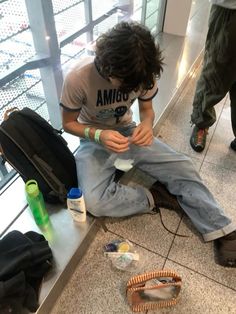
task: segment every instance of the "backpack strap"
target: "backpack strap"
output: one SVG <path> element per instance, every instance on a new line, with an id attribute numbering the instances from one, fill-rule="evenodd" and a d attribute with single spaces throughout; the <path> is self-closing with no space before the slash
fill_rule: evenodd
<path id="1" fill-rule="evenodd" d="M 9 118 L 9 114 L 14 111 L 18 111 L 20 110 L 16 107 L 12 107 L 14 108 L 11 108 L 5 111 L 4 114 L 4 120 L 7 120 Z"/>

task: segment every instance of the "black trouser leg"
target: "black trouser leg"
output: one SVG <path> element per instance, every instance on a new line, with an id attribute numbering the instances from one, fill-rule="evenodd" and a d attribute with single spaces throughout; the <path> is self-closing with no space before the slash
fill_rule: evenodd
<path id="1" fill-rule="evenodd" d="M 191 121 L 200 128 L 204 128 L 209 127 L 214 124 L 216 117 L 214 106 L 224 98 L 227 93 L 236 81 L 236 10 L 225 9 L 225 8 L 219 6 L 213 5 L 211 11 L 209 22 L 209 27 L 205 47 L 205 52 L 202 71 L 199 79 L 197 83 L 193 104 L 193 111 L 191 117 Z M 235 118 L 235 101 L 233 102 L 233 114 Z M 235 132 L 235 119 L 233 121 Z M 234 86 L 232 93 L 234 94 L 235 87 Z"/>
<path id="2" fill-rule="evenodd" d="M 229 93 L 230 94 L 231 108 L 231 117 L 232 129 L 235 137 L 236 139 L 236 81 L 232 86 Z"/>

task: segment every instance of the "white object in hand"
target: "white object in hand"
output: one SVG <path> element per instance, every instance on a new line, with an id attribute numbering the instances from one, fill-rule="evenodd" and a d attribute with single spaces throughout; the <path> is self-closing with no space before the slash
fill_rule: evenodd
<path id="1" fill-rule="evenodd" d="M 117 158 L 114 163 L 114 165 L 116 168 L 125 172 L 129 171 L 133 166 L 133 164 L 134 160 L 132 159 L 123 159 Z"/>

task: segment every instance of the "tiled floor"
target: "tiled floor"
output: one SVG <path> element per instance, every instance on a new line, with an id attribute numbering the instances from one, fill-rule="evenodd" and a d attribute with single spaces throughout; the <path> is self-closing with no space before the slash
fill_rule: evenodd
<path id="1" fill-rule="evenodd" d="M 214 262 L 213 256 L 212 243 L 204 243 L 202 239 L 187 217 L 168 210 L 164 210 L 163 219 L 168 227 L 172 230 L 189 236 L 187 238 L 177 237 L 169 233 L 162 227 L 159 214 L 138 216 L 124 219 L 106 219 L 108 233 L 100 230 L 86 254 L 78 265 L 76 270 L 50 314 L 110 314 L 117 313 L 121 314 L 132 313 L 126 301 L 125 290 L 126 283 L 132 275 L 165 268 L 176 270 L 182 278 L 183 284 L 178 304 L 171 308 L 147 312 L 148 314 L 159 313 L 197 314 L 201 313 L 220 314 L 236 313 L 236 269 L 229 269 L 218 266 Z M 200 154 L 193 152 L 189 145 L 189 137 L 191 133 L 191 127 L 189 121 L 192 100 L 196 81 L 196 77 L 191 79 L 164 123 L 158 135 L 165 142 L 169 144 L 177 150 L 191 156 L 203 179 L 206 184 L 229 215 L 236 221 L 235 188 L 236 160 L 236 154 L 228 148 L 233 136 L 230 125 L 229 98 L 224 99 L 217 107 L 218 122 L 210 129 L 206 150 Z M 131 272 L 117 270 L 103 254 L 103 248 L 106 243 L 117 238 L 124 238 L 131 241 L 140 255 L 140 260 L 135 269 Z M 138 173 L 134 174 L 135 182 L 143 182 L 143 176 Z M 151 183 L 150 179 L 145 181 L 147 186 Z"/>

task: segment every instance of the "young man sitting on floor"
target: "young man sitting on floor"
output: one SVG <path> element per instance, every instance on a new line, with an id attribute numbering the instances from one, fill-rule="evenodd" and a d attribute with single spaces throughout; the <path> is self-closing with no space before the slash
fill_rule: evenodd
<path id="1" fill-rule="evenodd" d="M 162 69 L 162 58 L 160 50 L 149 30 L 137 23 L 122 22 L 98 38 L 96 45 L 96 58 L 89 57 L 79 62 L 70 70 L 65 79 L 61 100 L 63 126 L 66 131 L 81 138 L 80 147 L 76 155 L 77 173 L 80 186 L 83 190 L 88 211 L 95 216 L 102 216 L 119 217 L 150 212 L 156 208 L 161 207 L 176 208 L 180 205 L 206 241 L 214 241 L 216 249 L 216 260 L 221 266 L 236 267 L 236 225 L 226 215 L 202 181 L 190 158 L 176 151 L 153 136 L 153 130 L 154 112 L 152 106 L 152 100 L 158 91 L 156 79 L 160 76 Z M 150 190 L 141 187 L 132 187 L 123 185 L 114 181 L 115 171 L 114 160 L 125 153 L 127 159 L 132 159 L 135 166 L 164 184 L 170 193 L 176 196 L 176 202 L 160 193 L 159 184 L 154 184 Z M 131 107 L 136 98 L 139 103 L 140 123 L 136 125 L 132 118 Z"/>

